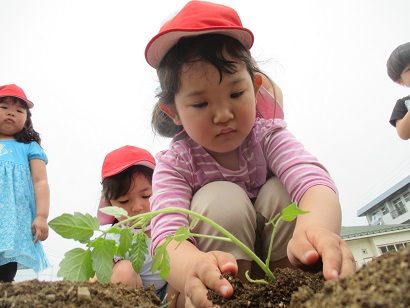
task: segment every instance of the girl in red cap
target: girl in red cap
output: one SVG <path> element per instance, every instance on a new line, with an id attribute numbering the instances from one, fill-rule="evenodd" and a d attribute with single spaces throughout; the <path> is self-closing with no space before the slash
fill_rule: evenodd
<path id="1" fill-rule="evenodd" d="M 129 216 L 133 216 L 151 211 L 149 199 L 152 193 L 152 176 L 155 165 L 155 161 L 151 154 L 145 149 L 127 145 L 117 149 L 107 154 L 104 160 L 102 168 L 102 196 L 99 208 L 110 206 L 115 206 L 123 208 L 127 211 Z M 135 272 L 130 261 L 130 255 L 128 251 L 125 259 L 118 257 L 114 257 L 113 272 L 111 278 L 111 283 L 116 283 L 120 282 L 135 288 L 154 284 L 158 297 L 163 301 L 167 292 L 167 282 L 161 278 L 159 272 L 152 273 L 151 269 L 152 265 L 152 259 L 149 253 L 146 256 L 145 261 L 139 273 Z M 113 217 L 98 211 L 97 217 L 102 225 L 109 224 L 113 224 L 119 222 Z M 151 245 L 150 238 L 150 229 L 146 228 L 148 247 Z M 112 240 L 119 240 L 119 234 L 110 234 Z M 134 229 L 135 234 L 141 231 L 138 229 Z M 121 222 L 125 217 L 119 219 Z"/>
<path id="2" fill-rule="evenodd" d="M 12 282 L 18 269 L 33 269 L 37 274 L 49 266 L 49 264 L 40 241 L 46 240 L 49 234 L 47 220 L 49 213 L 49 187 L 47 178 L 46 165 L 48 161 L 46 154 L 40 145 L 41 141 L 40 136 L 33 128 L 30 109 L 34 106 L 32 102 L 28 100 L 23 90 L 12 83 L 11 85 L 0 86 L 0 210 L 1 214 L 0 225 L 0 281 Z"/>
<path id="3" fill-rule="evenodd" d="M 295 200 L 300 208 L 311 213 L 298 217 L 296 223 L 281 224 L 276 234 L 269 267 L 295 266 L 301 268 L 311 268 L 323 263 L 323 274 L 326 279 L 334 279 L 354 273 L 355 263 L 351 251 L 339 235 L 341 227 L 341 211 L 335 184 L 326 170 L 287 129 L 284 120 L 256 116 L 257 95 L 262 83 L 262 76 L 253 62 L 249 51 L 253 42 L 253 33 L 243 26 L 236 12 L 229 7 L 204 1 L 190 1 L 171 19 L 163 25 L 159 33 L 148 44 L 145 55 L 149 64 L 157 69 L 161 90 L 152 118 L 153 127 L 160 135 L 173 138 L 169 148 L 159 153 L 153 179 L 152 212 L 167 207 L 178 207 L 198 212 L 224 227 L 266 261 L 273 227 L 266 223 Z M 208 287 L 228 298 L 234 291 L 227 280 L 221 278 L 221 273 L 232 272 L 244 281 L 246 271 L 251 270 L 251 277 L 258 278 L 258 274 L 248 255 L 231 243 L 202 237 L 189 239 L 183 243 L 171 242 L 167 249 L 170 260 L 170 274 L 167 280 L 178 295 L 176 305 L 180 307 L 209 307 L 213 304 L 206 297 Z M 181 226 L 190 227 L 192 218 L 180 213 L 166 214 L 152 218 L 152 251 Z M 217 231 L 198 220 L 192 227 L 193 234 L 219 235 Z"/>
<path id="4" fill-rule="evenodd" d="M 390 78 L 396 83 L 406 87 L 410 87 L 410 41 L 397 47 L 391 54 L 387 62 L 387 72 Z M 410 95 L 397 100 L 390 119 L 390 124 L 396 127 L 397 133 L 401 139 L 406 140 L 410 139 Z"/>

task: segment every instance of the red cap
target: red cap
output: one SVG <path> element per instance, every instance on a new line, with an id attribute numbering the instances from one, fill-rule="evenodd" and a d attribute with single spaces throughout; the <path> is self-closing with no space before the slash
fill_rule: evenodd
<path id="1" fill-rule="evenodd" d="M 26 102 L 27 106 L 29 109 L 34 107 L 34 104 L 29 100 L 27 98 L 22 88 L 14 84 L 10 84 L 8 85 L 0 86 L 0 97 L 8 97 L 6 96 L 16 97 Z"/>
<path id="2" fill-rule="evenodd" d="M 154 158 L 147 150 L 132 146 L 126 145 L 111 152 L 107 154 L 104 160 L 102 168 L 102 180 L 108 177 L 118 174 L 131 166 L 136 165 L 140 165 L 145 166 L 154 170 L 156 163 Z M 107 224 L 111 224 L 115 221 L 115 217 L 105 214 L 98 210 L 97 217 L 102 225 Z M 99 206 L 99 209 L 108 206 L 104 198 L 101 198 Z"/>
<path id="3" fill-rule="evenodd" d="M 165 55 L 182 37 L 197 36 L 202 34 L 215 33 L 227 35 L 237 39 L 246 47 L 249 49 L 253 46 L 253 34 L 250 30 L 243 27 L 237 12 L 230 7 L 205 1 L 194 0 L 189 2 L 172 18 L 162 26 L 158 34 L 151 39 L 146 48 L 145 53 L 145 57 L 148 63 L 153 67 L 157 69 L 161 61 Z"/>

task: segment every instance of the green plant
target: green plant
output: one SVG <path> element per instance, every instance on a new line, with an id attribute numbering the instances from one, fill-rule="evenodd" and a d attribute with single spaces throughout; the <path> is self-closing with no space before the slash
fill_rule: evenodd
<path id="1" fill-rule="evenodd" d="M 169 273 L 169 257 L 165 247 L 173 240 L 181 242 L 192 236 L 197 237 L 206 237 L 234 243 L 250 256 L 262 269 L 270 280 L 276 280 L 269 267 L 269 262 L 275 234 L 280 221 L 293 221 L 298 215 L 308 213 L 298 208 L 295 202 L 293 203 L 267 223 L 273 225 L 273 229 L 269 252 L 265 263 L 251 250 L 228 231 L 208 218 L 189 210 L 171 207 L 130 217 L 124 209 L 117 207 L 108 207 L 101 209 L 104 213 L 117 217 L 126 216 L 126 219 L 110 227 L 106 230 L 101 229 L 98 219 L 88 214 L 82 214 L 77 212 L 73 214 L 64 214 L 49 221 L 49 226 L 62 237 L 75 240 L 86 245 L 87 249 L 75 248 L 67 252 L 60 264 L 60 268 L 57 275 L 65 280 L 82 281 L 87 281 L 96 274 L 98 280 L 102 282 L 109 282 L 112 274 L 112 261 L 114 256 L 124 257 L 129 251 L 134 270 L 138 273 L 145 260 L 145 255 L 148 251 L 146 242 L 148 238 L 144 231 L 153 217 L 162 213 L 181 212 L 196 218 L 193 222 L 199 219 L 221 232 L 224 236 L 213 236 L 191 233 L 190 227 L 180 227 L 174 235 L 169 235 L 163 244 L 156 247 L 153 259 L 152 271 L 160 271 L 161 277 L 165 279 Z M 119 243 L 106 237 L 111 233 L 119 234 Z M 141 232 L 135 234 L 131 231 L 137 227 L 141 228 Z M 94 237 L 94 232 L 101 232 L 98 236 Z"/>

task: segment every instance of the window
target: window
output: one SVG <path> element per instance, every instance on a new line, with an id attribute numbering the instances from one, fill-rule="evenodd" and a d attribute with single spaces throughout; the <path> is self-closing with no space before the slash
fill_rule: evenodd
<path id="1" fill-rule="evenodd" d="M 405 247 L 403 243 L 397 243 L 399 244 L 395 244 L 396 250 L 398 250 Z"/>
<path id="2" fill-rule="evenodd" d="M 381 210 L 384 216 L 385 215 L 389 213 L 389 212 L 388 208 L 385 206 L 384 205 L 381 209 Z"/>
<path id="3" fill-rule="evenodd" d="M 372 213 L 372 217 L 371 220 L 370 225 L 382 225 L 382 216 L 380 212 L 379 211 Z"/>
<path id="4" fill-rule="evenodd" d="M 403 242 L 386 245 L 380 246 L 378 247 L 381 253 L 383 254 L 389 251 L 397 251 L 407 246 L 410 246 L 410 241 L 406 241 L 408 242 Z"/>
<path id="5" fill-rule="evenodd" d="M 398 198 L 397 198 L 393 200 L 393 205 L 394 203 L 395 208 L 400 207 L 402 207 L 404 205 L 401 199 L 401 197 L 400 197 Z"/>
<path id="6" fill-rule="evenodd" d="M 403 193 L 403 197 L 406 203 L 409 202 L 410 202 L 410 191 L 407 191 Z"/>
<path id="7" fill-rule="evenodd" d="M 402 200 L 400 196 L 399 198 L 397 198 L 392 201 L 394 209 L 394 210 L 391 211 L 391 215 L 393 219 L 406 213 L 407 211 L 407 209 Z"/>

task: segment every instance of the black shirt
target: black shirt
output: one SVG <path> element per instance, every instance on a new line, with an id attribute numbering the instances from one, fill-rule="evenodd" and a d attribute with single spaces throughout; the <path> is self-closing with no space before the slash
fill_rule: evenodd
<path id="1" fill-rule="evenodd" d="M 406 96 L 406 97 L 399 99 L 396 103 L 389 121 L 391 125 L 396 126 L 396 121 L 402 119 L 407 114 L 408 110 L 405 104 L 405 101 L 410 101 L 410 96 Z"/>

